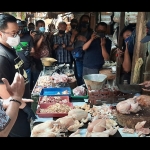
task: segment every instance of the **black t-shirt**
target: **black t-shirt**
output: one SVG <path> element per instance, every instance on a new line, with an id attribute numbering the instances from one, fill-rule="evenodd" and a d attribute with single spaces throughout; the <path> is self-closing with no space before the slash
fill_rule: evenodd
<path id="1" fill-rule="evenodd" d="M 85 52 L 83 60 L 83 66 L 88 68 L 95 69 L 101 69 L 104 63 L 104 59 L 102 55 L 102 52 L 100 44 L 100 38 L 96 38 L 98 39 L 93 40 L 91 44 L 87 50 Z M 106 50 L 108 53 L 109 54 L 110 54 L 111 48 L 111 42 L 107 37 L 106 39 Z"/>
<path id="2" fill-rule="evenodd" d="M 0 43 L 0 84 L 4 84 L 3 83 L 1 79 L 4 78 L 5 78 L 9 81 L 10 85 L 12 83 L 16 72 L 18 72 L 23 75 L 23 76 L 25 80 L 26 85 L 25 86 L 25 90 L 23 98 L 25 98 L 30 99 L 31 97 L 30 91 L 30 87 L 26 72 L 23 68 L 23 61 L 16 55 L 16 51 L 14 49 L 10 49 L 1 44 Z M 9 135 L 9 136 L 14 137 L 29 137 L 30 135 L 30 124 L 27 120 L 27 114 L 21 109 L 20 108 L 17 119 Z M 28 104 L 31 108 L 31 103 L 27 103 L 27 106 Z"/>
<path id="3" fill-rule="evenodd" d="M 20 41 L 19 45 L 15 47 L 16 51 L 17 51 L 17 55 L 24 61 L 24 69 L 26 70 L 30 68 L 31 66 L 31 61 L 30 52 L 32 47 L 33 49 L 33 38 L 28 34 L 24 34 L 21 38 L 20 36 Z"/>

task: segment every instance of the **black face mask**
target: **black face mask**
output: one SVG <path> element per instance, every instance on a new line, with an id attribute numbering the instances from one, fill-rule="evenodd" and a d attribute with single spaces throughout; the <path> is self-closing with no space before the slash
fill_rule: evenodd
<path id="1" fill-rule="evenodd" d="M 83 21 L 82 23 L 81 21 L 81 27 L 84 28 L 88 28 L 89 24 L 87 21 Z"/>
<path id="2" fill-rule="evenodd" d="M 77 25 L 71 25 L 72 30 L 73 29 L 77 29 Z"/>
<path id="3" fill-rule="evenodd" d="M 105 36 L 105 32 L 103 31 L 97 31 L 97 34 L 100 38 L 104 38 Z"/>
<path id="4" fill-rule="evenodd" d="M 59 34 L 64 34 L 66 32 L 63 30 L 59 30 Z"/>

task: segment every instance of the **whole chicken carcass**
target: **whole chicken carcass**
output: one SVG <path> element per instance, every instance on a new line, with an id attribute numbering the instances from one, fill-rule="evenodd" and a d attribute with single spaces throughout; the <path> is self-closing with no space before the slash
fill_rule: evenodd
<path id="1" fill-rule="evenodd" d="M 92 135 L 89 133 L 94 132 L 103 132 L 105 130 L 106 124 L 106 120 L 104 119 L 98 119 L 94 121 L 92 121 L 92 122 L 88 124 L 87 132 L 86 133 L 86 137 L 90 137 Z"/>
<path id="2" fill-rule="evenodd" d="M 54 127 L 55 121 L 51 120 L 49 120 L 45 122 L 37 125 L 33 127 L 31 134 L 32 136 L 37 135 L 40 133 L 44 132 L 46 128 L 47 129 L 48 129 L 52 130 Z"/>
<path id="3" fill-rule="evenodd" d="M 141 106 L 140 108 L 138 101 L 137 103 L 137 97 L 136 96 L 132 98 L 129 98 L 129 99 L 119 102 L 116 106 L 116 108 L 119 113 L 126 114 L 130 114 L 130 112 L 135 113 L 136 113 L 141 110 Z"/>
<path id="4" fill-rule="evenodd" d="M 59 125 L 62 130 L 63 131 L 67 130 L 72 131 L 77 131 L 78 129 L 79 128 L 83 126 L 85 124 L 78 122 L 80 121 L 76 120 L 71 116 L 67 116 L 60 118 L 55 121 L 59 124 Z"/>
<path id="5" fill-rule="evenodd" d="M 85 111 L 81 109 L 73 109 L 68 112 L 68 116 L 72 116 L 74 119 L 82 122 L 85 123 L 88 121 L 88 112 Z"/>
<path id="6" fill-rule="evenodd" d="M 116 106 L 117 111 L 122 114 L 130 114 L 130 110 L 131 106 L 130 103 L 129 103 L 125 101 L 120 101 L 122 102 L 119 102 Z"/>

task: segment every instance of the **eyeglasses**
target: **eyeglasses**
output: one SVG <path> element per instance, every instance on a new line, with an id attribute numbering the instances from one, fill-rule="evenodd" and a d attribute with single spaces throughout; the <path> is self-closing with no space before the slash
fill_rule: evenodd
<path id="1" fill-rule="evenodd" d="M 1 31 L 2 33 L 10 35 L 15 38 L 17 36 L 19 32 L 18 30 L 18 32 L 13 34 L 8 32 Z"/>

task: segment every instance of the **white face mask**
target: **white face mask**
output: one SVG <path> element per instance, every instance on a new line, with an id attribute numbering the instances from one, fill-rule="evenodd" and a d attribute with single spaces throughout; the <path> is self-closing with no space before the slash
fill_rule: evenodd
<path id="1" fill-rule="evenodd" d="M 11 47 L 15 47 L 16 46 L 20 43 L 20 38 L 18 34 L 16 37 L 8 37 L 6 43 L 8 43 Z"/>

